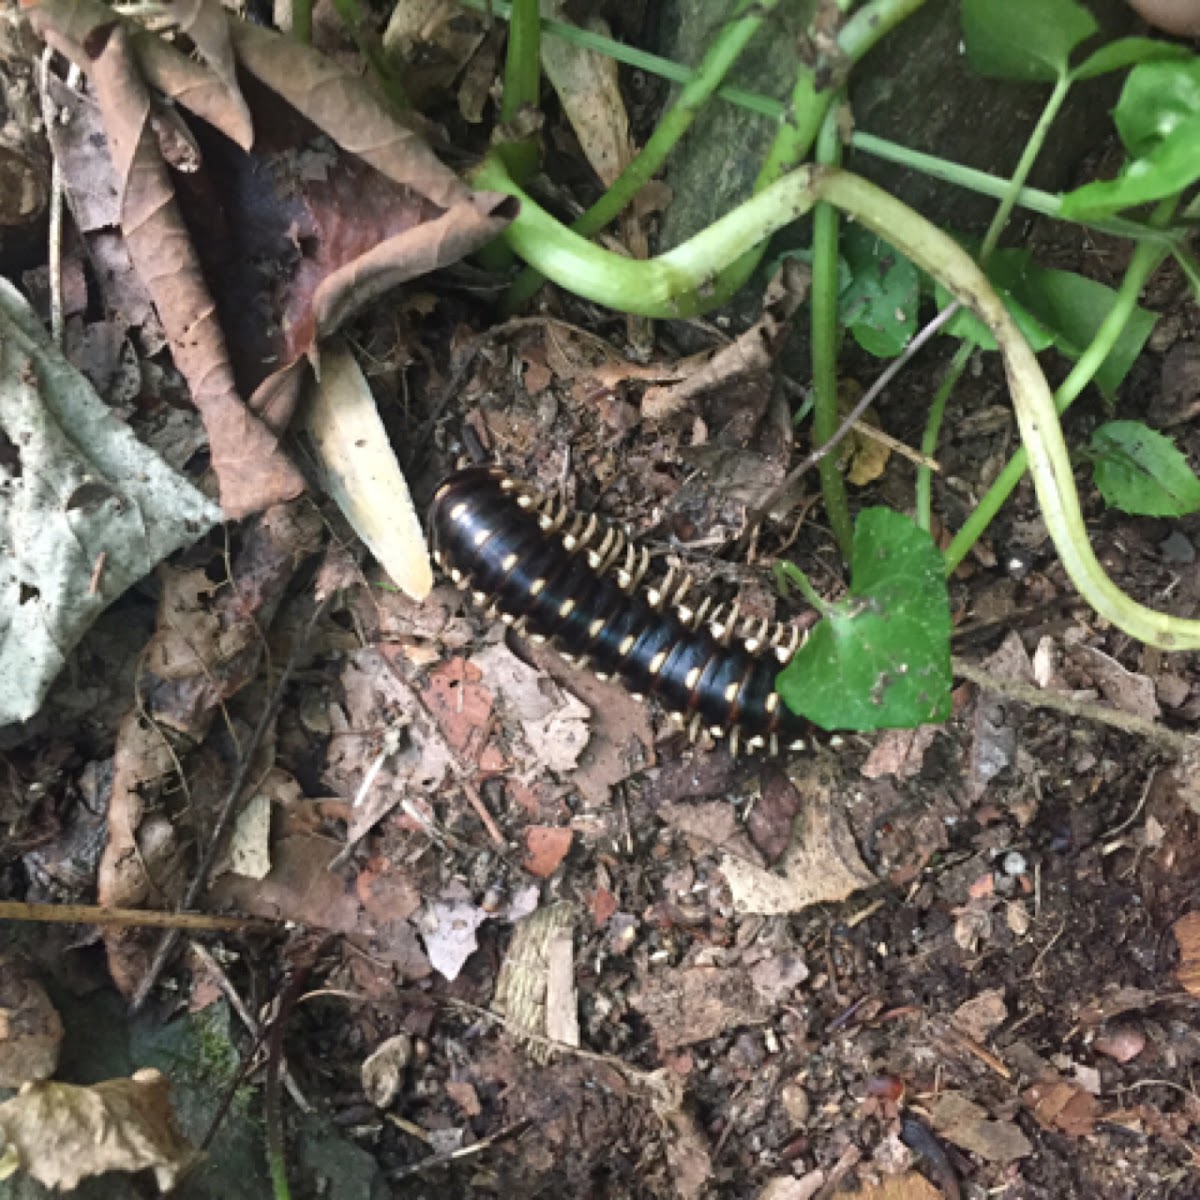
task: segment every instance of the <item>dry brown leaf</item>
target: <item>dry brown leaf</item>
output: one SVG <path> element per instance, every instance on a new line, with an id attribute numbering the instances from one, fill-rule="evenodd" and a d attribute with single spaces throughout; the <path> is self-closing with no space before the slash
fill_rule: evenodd
<path id="1" fill-rule="evenodd" d="M 852 1191 L 840 1189 L 834 1194 L 838 1200 L 884 1200 L 943 1200 L 943 1192 L 917 1171 L 897 1176 L 886 1176 L 876 1181 L 865 1180 Z"/>
<path id="2" fill-rule="evenodd" d="M 131 31 L 134 50 L 141 74 L 152 87 L 221 131 L 243 149 L 249 151 L 254 134 L 240 105 L 241 97 L 230 93 L 227 87 L 210 68 L 180 52 L 161 38 L 133 27 Z M 83 70 L 89 70 L 89 60 L 83 49 L 98 28 L 112 24 L 115 14 L 110 7 L 99 0 L 40 0 L 31 13 L 31 20 L 41 36 Z"/>
<path id="3" fill-rule="evenodd" d="M 230 119 L 238 134 L 233 139 L 240 145 L 249 145 L 253 135 L 253 122 L 237 78 L 237 66 L 229 35 L 228 13 L 218 0 L 173 0 L 170 11 L 180 28 L 191 40 L 200 56 L 218 80 L 227 98 Z"/>
<path id="4" fill-rule="evenodd" d="M 525 869 L 538 878 L 549 878 L 559 867 L 569 851 L 573 840 L 573 833 L 568 827 L 532 826 L 525 829 L 524 836 L 526 847 L 524 863 Z"/>
<path id="5" fill-rule="evenodd" d="M 1176 971 L 1176 976 L 1182 986 L 1193 995 L 1200 995 L 1200 910 L 1186 914 L 1178 919 L 1171 927 L 1179 949 L 1180 961 Z"/>
<path id="6" fill-rule="evenodd" d="M 198 1159 L 197 1153 L 178 1131 L 170 1104 L 168 1079 L 155 1069 L 143 1069 L 128 1079 L 114 1079 L 86 1087 L 57 1083 L 27 1084 L 16 1097 L 0 1105 L 0 1129 L 7 1144 L 5 1158 L 18 1165 L 43 1186 L 70 1191 L 86 1178 L 111 1171 L 134 1172 L 152 1168 L 161 1190 L 170 1190 Z"/>
<path id="7" fill-rule="evenodd" d="M 793 843 L 774 869 L 768 870 L 725 852 L 721 857 L 721 870 L 729 886 L 736 912 L 768 915 L 795 912 L 816 903 L 842 901 L 852 894 L 878 882 L 862 861 L 843 813 L 832 804 L 830 787 L 814 774 L 802 789 L 802 809 L 793 826 Z"/>
<path id="8" fill-rule="evenodd" d="M 241 65 L 311 121 L 341 147 L 358 156 L 393 181 L 412 189 L 444 209 L 473 202 L 472 193 L 451 169 L 442 164 L 419 133 L 403 125 L 364 79 L 355 77 L 318 52 L 286 36 L 229 17 L 230 33 Z"/>
<path id="9" fill-rule="evenodd" d="M 1007 1164 L 1032 1154 L 1034 1147 L 1018 1127 L 1012 1122 L 989 1119 L 986 1110 L 975 1104 L 960 1093 L 949 1092 L 941 1095 L 931 1111 L 931 1117 L 935 1128 L 946 1140 L 991 1162 Z"/>
<path id="10" fill-rule="evenodd" d="M 755 986 L 750 972 L 739 967 L 694 966 L 657 971 L 645 978 L 632 1000 L 633 1007 L 642 1013 L 654 1031 L 660 1053 L 707 1040 L 735 1027 L 762 1023 L 770 1018 L 774 1006 Z"/>
<path id="11" fill-rule="evenodd" d="M 978 1042 L 983 1042 L 1008 1019 L 1008 1013 L 1002 989 L 990 989 L 965 1002 L 953 1013 L 951 1020 L 954 1026 Z"/>
<path id="12" fill-rule="evenodd" d="M 42 986 L 22 963 L 7 955 L 0 955 L 0 1088 L 17 1088 L 26 1083 L 49 1078 L 56 1070 L 64 1032 L 61 1019 Z"/>
<path id="13" fill-rule="evenodd" d="M 214 884 L 209 893 L 213 902 L 268 919 L 278 919 L 353 937 L 378 957 L 387 961 L 408 980 L 426 978 L 430 969 L 405 908 L 375 915 L 362 906 L 356 889 L 347 885 L 345 872 L 331 869 L 342 848 L 340 844 L 324 837 L 302 834 L 286 834 L 272 845 L 272 871 L 261 881 L 228 874 Z"/>
<path id="14" fill-rule="evenodd" d="M 1026 1089 L 1020 1096 L 1035 1118 L 1044 1128 L 1060 1132 L 1070 1137 L 1085 1137 L 1093 1132 L 1099 1108 L 1096 1098 L 1077 1083 L 1063 1078 L 1047 1078 Z"/>
<path id="15" fill-rule="evenodd" d="M 495 238 L 510 222 L 517 208 L 507 198 L 490 193 L 476 193 L 440 215 L 374 246 L 325 278 L 312 297 L 317 334 L 324 337 L 338 329 L 348 318 L 395 286 L 459 261 Z"/>
<path id="16" fill-rule="evenodd" d="M 606 187 L 611 186 L 632 157 L 628 118 L 619 84 L 618 65 L 611 57 L 578 46 L 559 38 L 546 38 L 541 45 L 542 62 L 547 76 L 555 90 L 587 160 Z M 566 19 L 562 0 L 541 0 L 540 9 L 543 18 Z M 609 33 L 604 21 L 591 21 L 586 26 L 604 34 Z"/>
<path id="17" fill-rule="evenodd" d="M 133 264 L 150 292 L 169 339 L 175 364 L 188 381 L 192 399 L 203 416 L 219 483 L 222 508 L 229 517 L 238 518 L 299 495 L 305 488 L 303 476 L 284 454 L 275 434 L 243 405 L 239 397 L 215 308 L 190 238 L 176 204 L 173 189 L 150 126 L 151 100 L 138 74 L 125 30 L 118 24 L 93 62 L 91 71 L 109 139 L 109 149 L 121 192 L 121 225 Z"/>
<path id="18" fill-rule="evenodd" d="M 862 775 L 869 779 L 888 777 L 911 779 L 918 775 L 923 767 L 924 757 L 938 731 L 938 726 L 924 725 L 914 729 L 900 729 L 886 730 L 876 742 L 861 770 Z"/>

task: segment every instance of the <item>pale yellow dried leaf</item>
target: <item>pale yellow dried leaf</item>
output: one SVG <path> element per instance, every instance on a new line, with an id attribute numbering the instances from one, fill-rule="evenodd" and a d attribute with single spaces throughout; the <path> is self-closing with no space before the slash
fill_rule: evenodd
<path id="1" fill-rule="evenodd" d="M 306 423 L 325 473 L 328 489 L 338 506 L 397 587 L 417 601 L 425 599 L 432 587 L 432 570 L 426 541 L 405 479 L 397 461 L 365 377 L 350 352 L 334 346 L 322 353 L 320 378 L 306 411 Z"/>

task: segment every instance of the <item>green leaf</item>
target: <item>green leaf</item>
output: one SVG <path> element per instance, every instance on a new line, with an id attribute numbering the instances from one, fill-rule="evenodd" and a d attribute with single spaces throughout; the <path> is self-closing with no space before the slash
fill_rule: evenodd
<path id="1" fill-rule="evenodd" d="M 1137 66 L 1129 75 L 1114 114 L 1118 132 L 1132 158 L 1117 179 L 1089 184 L 1063 196 L 1062 216 L 1075 219 L 1107 216 L 1125 208 L 1174 195 L 1200 179 L 1200 60 L 1190 56 L 1187 61 L 1153 62 Z"/>
<path id="2" fill-rule="evenodd" d="M 860 226 L 850 226 L 844 231 L 841 249 L 851 277 L 849 285 L 842 289 L 839 296 L 839 319 L 865 351 L 879 358 L 894 358 L 903 352 L 916 329 L 918 310 L 920 277 L 916 267 L 887 243 Z"/>
<path id="3" fill-rule="evenodd" d="M 968 64 L 979 74 L 1007 79 L 1029 81 L 1053 81 L 1068 73 L 1070 52 L 1098 30 L 1097 22 L 1086 9 L 1072 0 L 962 0 L 962 26 Z"/>
<path id="4" fill-rule="evenodd" d="M 1126 37 L 1111 42 L 1101 47 L 1070 72 L 1071 78 L 1077 82 L 1148 62 L 1179 60 L 1192 57 L 1190 51 L 1184 46 L 1155 39 L 1139 37 Z"/>
<path id="5" fill-rule="evenodd" d="M 1128 513 L 1147 516 L 1180 516 L 1200 510 L 1200 481 L 1171 439 L 1137 421 L 1112 421 L 1101 426 L 1093 433 L 1089 446 L 1093 461 L 1094 480 L 1106 503 Z"/>
<path id="6" fill-rule="evenodd" d="M 928 534 L 903 515 L 887 508 L 862 511 L 857 520 L 852 552 L 852 586 L 847 599 L 833 606 L 777 680 L 777 687 L 788 707 L 824 728 L 863 730 L 904 727 L 945 720 L 951 710 L 950 611 L 943 557 Z"/>
<path id="7" fill-rule="evenodd" d="M 1035 263 L 1028 251 L 1018 249 L 997 251 L 988 266 L 987 275 L 1036 352 L 1051 344 L 1074 362 L 1089 345 L 1114 304 L 1116 292 L 1106 286 L 1071 272 L 1045 269 Z M 1103 394 L 1111 398 L 1136 360 L 1158 319 L 1155 315 L 1137 306 L 1119 337 L 1094 377 Z M 990 333 L 973 314 L 960 314 L 947 325 L 947 331 L 989 349 L 996 348 Z"/>

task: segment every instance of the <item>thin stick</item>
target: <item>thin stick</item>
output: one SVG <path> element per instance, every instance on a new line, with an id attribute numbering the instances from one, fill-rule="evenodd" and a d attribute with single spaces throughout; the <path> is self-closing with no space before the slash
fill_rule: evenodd
<path id="1" fill-rule="evenodd" d="M 748 518 L 748 529 L 752 529 L 766 517 L 802 476 L 830 453 L 858 423 L 865 412 L 906 364 L 962 306 L 957 302 L 953 302 L 914 336 L 905 349 L 904 353 L 892 361 L 860 399 L 828 440 L 809 454 Z M 876 431 L 869 431 L 873 437 Z M 935 461 L 932 466 L 937 469 Z"/>
<path id="2" fill-rule="evenodd" d="M 1082 701 L 1060 693 L 1043 690 L 1029 683 L 995 677 L 968 661 L 954 656 L 952 663 L 954 673 L 986 689 L 1030 706 L 1051 709 L 1070 716 L 1093 721 L 1142 737 L 1164 751 L 1180 757 L 1196 755 L 1200 750 L 1200 738 L 1171 730 L 1154 721 L 1089 701 Z"/>
<path id="3" fill-rule="evenodd" d="M 171 912 L 80 904 L 38 904 L 6 901 L 0 903 L 0 919 L 44 923 L 87 924 L 102 926 L 167 928 L 176 931 L 220 931 L 224 932 L 244 930 L 278 931 L 280 922 L 266 919 L 180 911 Z"/>
<path id="4" fill-rule="evenodd" d="M 308 644 L 318 622 L 328 607 L 331 596 L 319 601 L 294 647 L 268 703 L 242 754 L 233 780 L 225 796 L 205 854 L 184 896 L 181 907 L 190 908 L 207 885 L 210 874 L 222 849 L 225 836 L 235 817 L 239 800 L 247 782 L 256 751 L 279 711 L 296 663 Z M 130 1005 L 131 1012 L 137 1012 L 144 1003 L 179 940 L 179 930 L 171 929 L 159 944 L 147 971 L 134 993 Z"/>

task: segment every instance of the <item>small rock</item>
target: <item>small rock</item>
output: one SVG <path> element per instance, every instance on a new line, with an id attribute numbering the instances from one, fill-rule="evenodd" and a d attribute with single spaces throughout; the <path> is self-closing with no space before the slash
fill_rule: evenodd
<path id="1" fill-rule="evenodd" d="M 1180 530 L 1175 530 L 1161 543 L 1159 549 L 1166 561 L 1187 565 L 1193 563 L 1196 558 L 1196 550 L 1194 544 Z"/>
<path id="2" fill-rule="evenodd" d="M 1093 1044 L 1096 1051 L 1105 1055 L 1122 1064 L 1130 1061 L 1138 1056 L 1144 1048 L 1146 1043 L 1145 1035 L 1139 1030 L 1131 1026 L 1117 1026 L 1108 1033 L 1096 1038 Z"/>
<path id="3" fill-rule="evenodd" d="M 793 1079 L 784 1084 L 780 1092 L 780 1099 L 786 1113 L 793 1128 L 802 1128 L 806 1126 L 811 1110 L 811 1104 L 805 1088 L 797 1079 Z"/>
<path id="4" fill-rule="evenodd" d="M 389 1108 L 401 1088 L 405 1070 L 412 1059 L 413 1050 L 411 1036 L 402 1033 L 388 1039 L 370 1056 L 363 1062 L 361 1070 L 363 1089 L 369 1099 L 377 1108 L 384 1109 Z"/>

